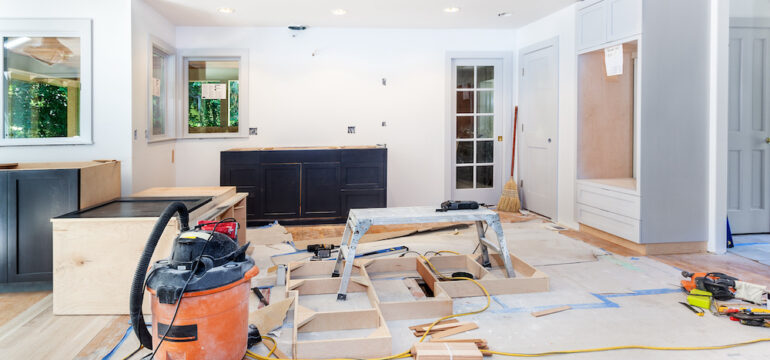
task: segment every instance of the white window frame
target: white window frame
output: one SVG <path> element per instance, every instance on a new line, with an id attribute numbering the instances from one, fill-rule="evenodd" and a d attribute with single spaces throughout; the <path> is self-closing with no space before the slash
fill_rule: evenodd
<path id="1" fill-rule="evenodd" d="M 176 51 L 173 47 L 157 37 L 149 35 L 148 62 L 148 73 L 147 116 L 147 133 L 146 137 L 148 143 L 175 140 L 177 139 L 176 127 L 177 123 L 175 116 L 178 106 L 176 100 L 177 96 L 176 67 L 177 67 L 176 56 Z M 153 63 L 155 50 L 158 50 L 164 54 L 164 60 L 166 67 L 165 79 L 166 83 L 165 94 L 161 95 L 166 98 L 165 121 L 165 134 L 153 135 L 153 96 L 152 92 L 153 86 Z"/>
<path id="2" fill-rule="evenodd" d="M 180 138 L 186 139 L 191 138 L 248 138 L 248 134 L 250 123 L 248 114 L 249 100 L 249 53 L 248 49 L 178 49 L 178 71 L 180 102 L 181 106 L 179 126 L 181 127 Z M 188 102 L 189 96 L 189 80 L 187 68 L 190 60 L 196 61 L 207 60 L 239 61 L 239 128 L 237 133 L 189 133 L 189 128 L 188 124 L 189 116 L 189 106 Z"/>
<path id="3" fill-rule="evenodd" d="M 4 70 L 3 56 L 0 56 L 0 81 L 0 146 L 49 145 L 93 144 L 92 129 L 93 124 L 92 117 L 92 19 L 0 19 L 0 39 L 7 37 L 80 37 L 80 83 L 79 106 L 79 135 L 74 137 L 48 138 L 19 138 L 9 139 L 5 137 L 5 114 L 6 82 Z M 0 54 L 4 53 L 4 49 L 0 48 Z"/>

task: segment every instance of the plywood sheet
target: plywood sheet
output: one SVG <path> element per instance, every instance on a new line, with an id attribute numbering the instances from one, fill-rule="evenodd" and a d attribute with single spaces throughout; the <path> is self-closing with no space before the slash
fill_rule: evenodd
<path id="1" fill-rule="evenodd" d="M 634 152 L 634 72 L 632 54 L 636 52 L 636 42 L 623 44 L 623 75 L 608 77 L 606 74 L 603 49 L 579 55 L 578 60 L 578 158 L 577 178 L 582 179 L 607 178 L 633 178 Z"/>
<path id="2" fill-rule="evenodd" d="M 117 198 L 121 196 L 121 164 L 117 161 L 110 161 L 95 164 L 97 165 L 84 167 L 80 169 L 80 200 L 80 209 L 82 209 L 109 201 Z"/>

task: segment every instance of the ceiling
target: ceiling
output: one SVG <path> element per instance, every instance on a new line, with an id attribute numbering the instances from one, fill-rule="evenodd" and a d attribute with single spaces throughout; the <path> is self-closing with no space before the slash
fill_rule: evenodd
<path id="1" fill-rule="evenodd" d="M 177 26 L 240 26 L 281 27 L 291 25 L 305 25 L 311 27 L 405 28 L 517 28 L 572 4 L 577 0 L 143 0 Z M 346 15 L 332 15 L 334 9 L 345 9 Z M 230 8 L 235 11 L 228 14 L 218 12 L 219 8 Z M 448 13 L 443 10 L 452 7 L 460 8 L 458 12 Z M 497 16 L 502 12 L 508 12 L 511 16 Z"/>

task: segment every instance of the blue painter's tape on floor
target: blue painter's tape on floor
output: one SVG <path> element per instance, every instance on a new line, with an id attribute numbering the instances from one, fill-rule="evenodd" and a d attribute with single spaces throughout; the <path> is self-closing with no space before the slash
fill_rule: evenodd
<path id="1" fill-rule="evenodd" d="M 610 298 L 638 296 L 655 295 L 675 293 L 681 292 L 681 289 L 663 288 L 659 289 L 633 290 L 629 293 L 605 294 L 590 293 L 602 302 L 596 303 L 556 304 L 552 305 L 529 307 L 508 307 L 502 304 L 500 300 L 493 296 L 491 298 L 504 307 L 498 310 L 490 310 L 491 313 L 507 313 L 530 312 L 540 311 L 562 306 L 569 306 L 573 309 L 590 309 L 613 308 L 619 308 L 620 305 L 610 300 Z"/>

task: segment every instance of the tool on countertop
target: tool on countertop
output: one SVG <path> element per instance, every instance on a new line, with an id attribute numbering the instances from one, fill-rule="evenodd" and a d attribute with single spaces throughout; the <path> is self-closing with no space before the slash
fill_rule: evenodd
<path id="1" fill-rule="evenodd" d="M 691 273 L 686 271 L 682 271 L 682 276 L 690 280 L 681 280 L 682 287 L 688 292 L 690 292 L 694 289 L 710 292 L 715 300 L 729 300 L 734 298 L 735 284 L 736 278 L 725 274 L 716 272 L 704 273 Z"/>
<path id="2" fill-rule="evenodd" d="M 690 305 L 690 304 L 683 302 L 678 302 L 689 309 L 697 315 L 700 316 L 704 316 L 705 311 L 702 308 Z"/>
<path id="3" fill-rule="evenodd" d="M 201 359 L 242 359 L 248 348 L 249 342 L 260 338 L 258 330 L 248 328 L 250 280 L 260 272 L 253 259 L 245 253 L 249 245 L 238 246 L 237 237 L 238 227 L 235 219 L 224 219 L 213 224 L 205 223 L 189 229 L 189 211 L 182 202 L 174 202 L 166 208 L 157 220 L 138 263 L 131 288 L 130 303 L 130 317 L 134 332 L 143 347 L 154 350 L 151 358 L 165 360 L 170 358 Z M 147 272 L 155 249 L 170 219 L 178 212 L 181 231 L 174 241 L 169 257 L 155 262 L 148 277 Z M 142 310 L 145 289 L 151 294 L 152 324 L 151 333 L 147 329 Z M 234 227 L 220 226 L 227 223 L 236 223 Z"/>
<path id="4" fill-rule="evenodd" d="M 441 207 L 435 211 L 442 212 L 460 210 L 473 210 L 479 208 L 479 203 L 475 201 L 462 201 L 448 200 L 441 203 Z"/>

